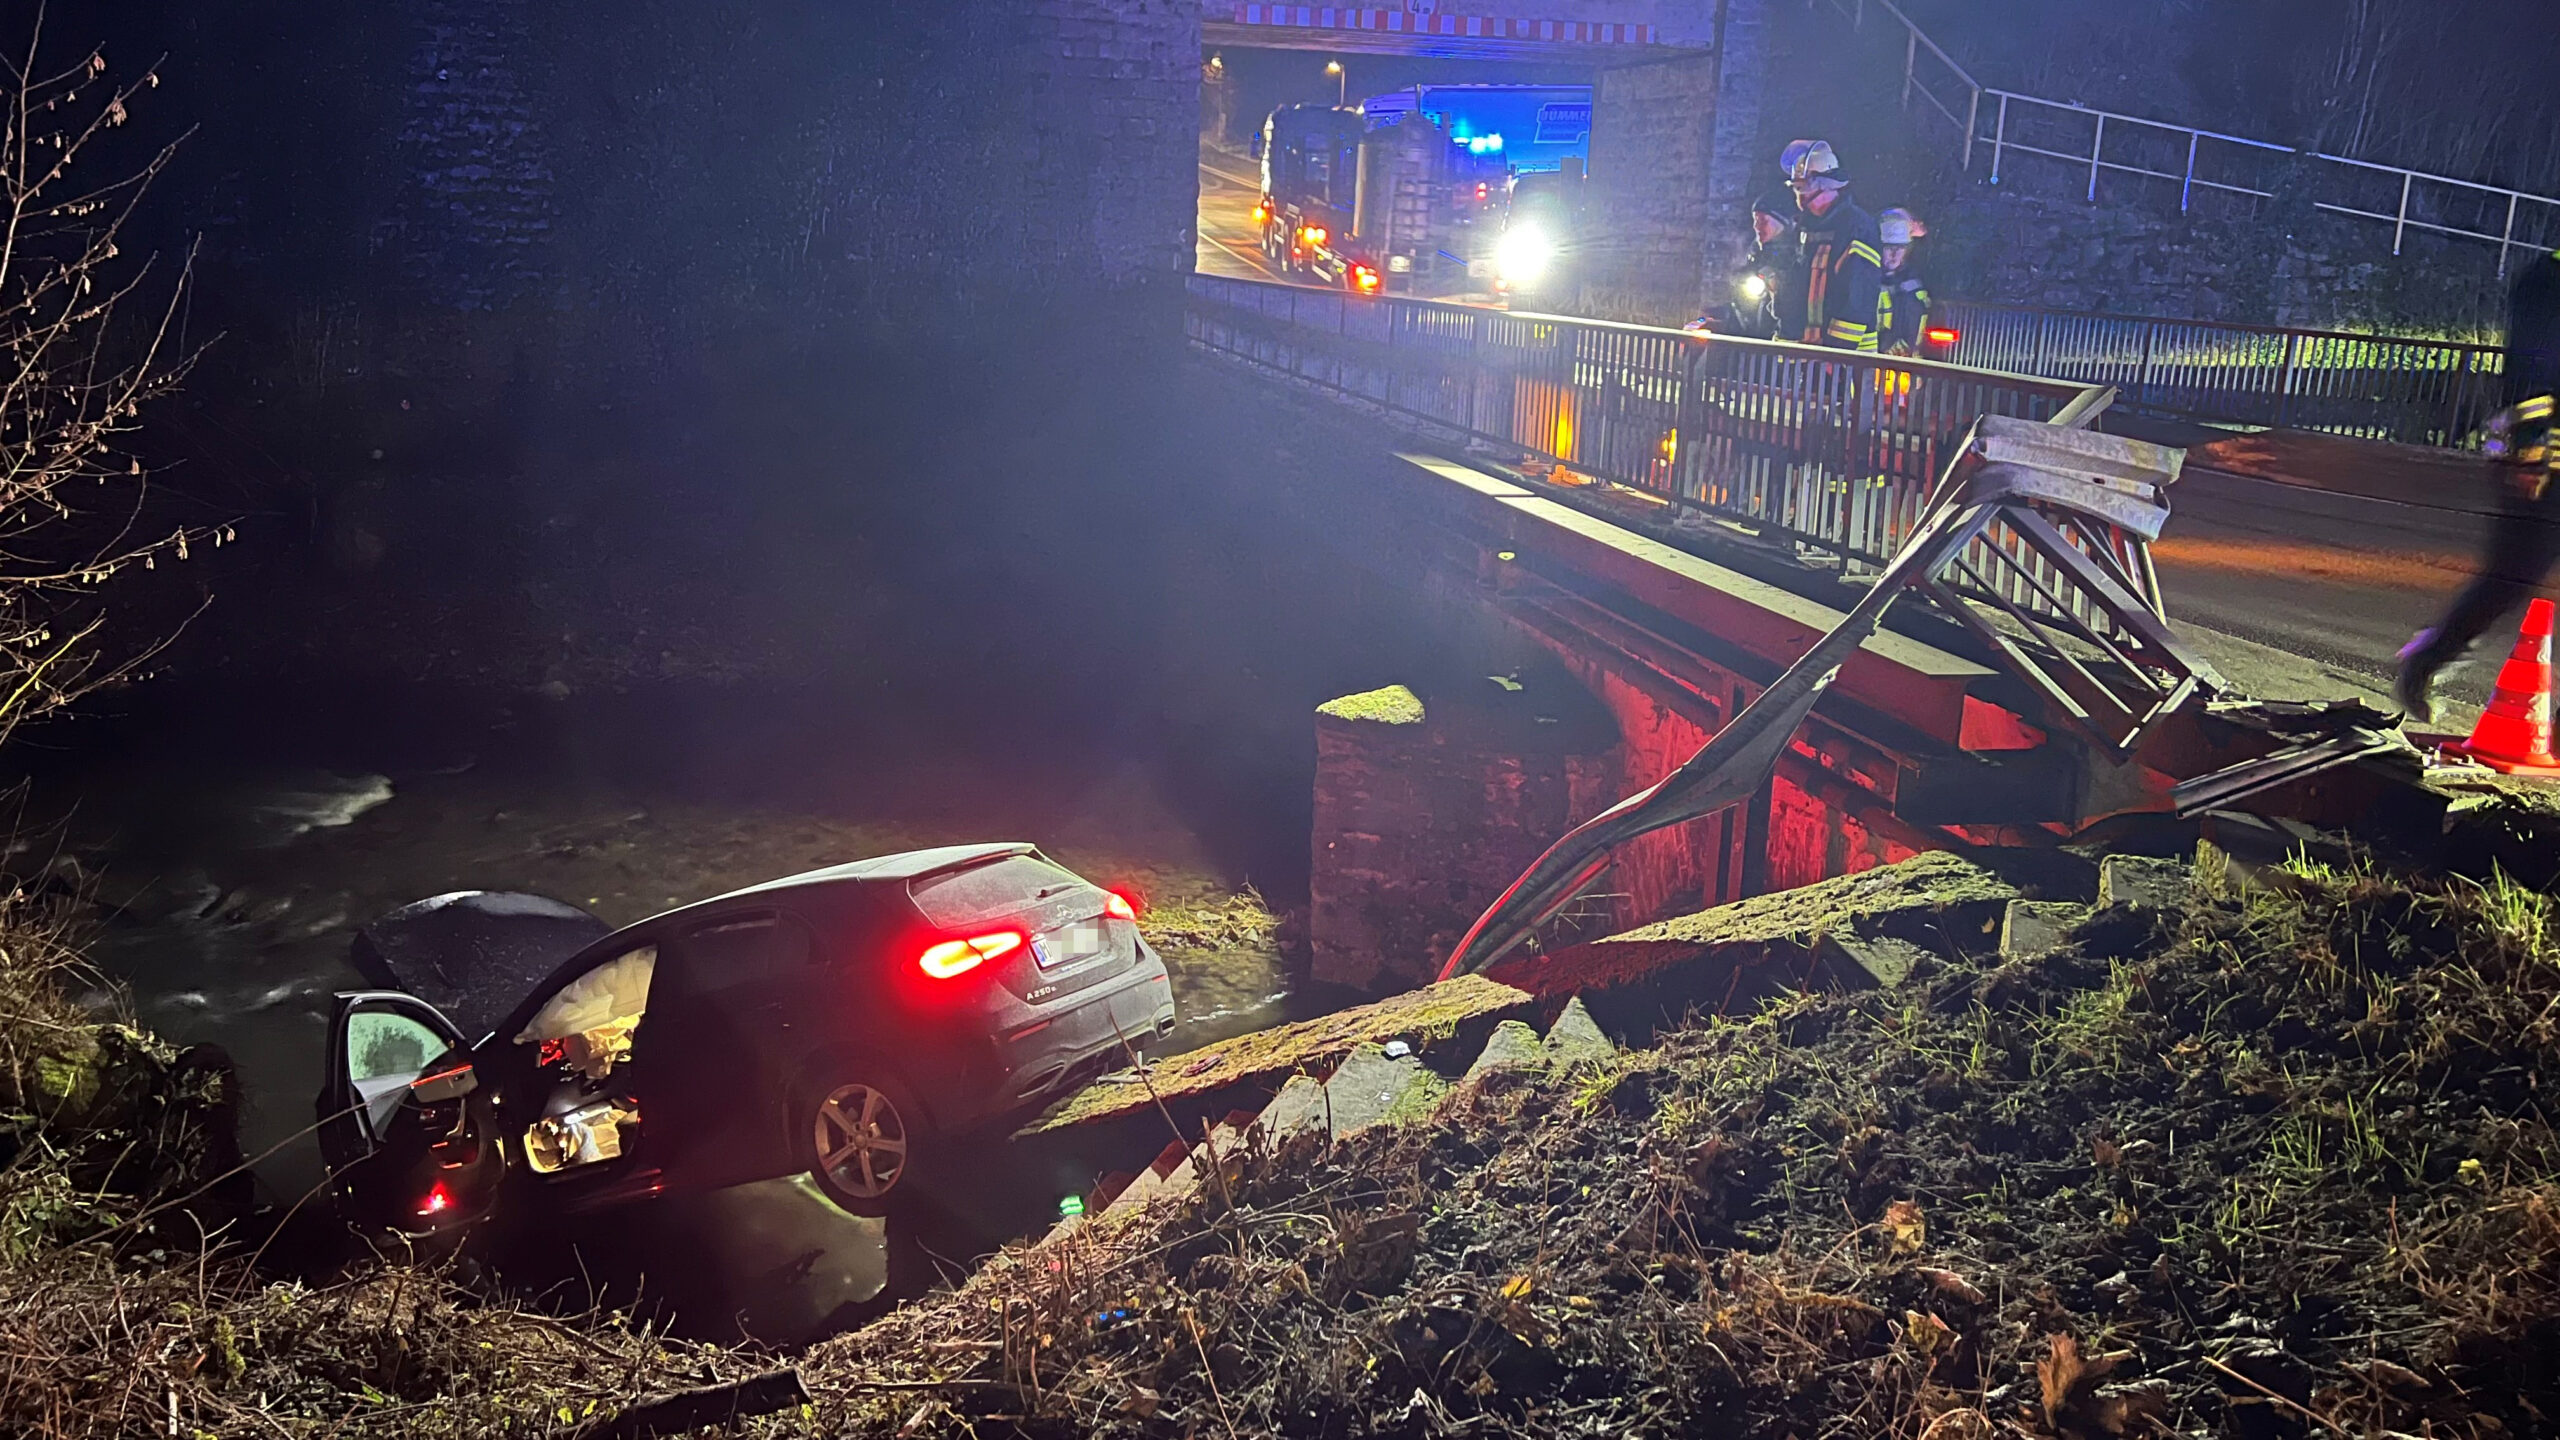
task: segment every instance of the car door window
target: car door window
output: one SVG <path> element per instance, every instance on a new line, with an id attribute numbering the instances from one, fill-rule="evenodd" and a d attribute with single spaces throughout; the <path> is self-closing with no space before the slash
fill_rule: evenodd
<path id="1" fill-rule="evenodd" d="M 512 1038 L 515 1045 L 534 1047 L 540 1098 L 536 1114 L 523 1133 L 523 1151 L 529 1168 L 542 1175 L 619 1159 L 630 1146 L 642 1118 L 628 1063 L 647 1013 L 659 952 L 653 943 L 622 952 L 579 974 L 552 994 Z"/>
<path id="2" fill-rule="evenodd" d="M 413 1084 L 450 1048 L 445 1038 L 419 1019 L 392 1011 L 357 1011 L 348 1017 L 346 1035 L 350 1082 L 363 1104 L 369 1133 L 380 1133 Z"/>

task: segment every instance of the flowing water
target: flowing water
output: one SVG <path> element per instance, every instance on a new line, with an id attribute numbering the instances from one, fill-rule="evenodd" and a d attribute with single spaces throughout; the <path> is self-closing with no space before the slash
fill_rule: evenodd
<path id="1" fill-rule="evenodd" d="M 872 695 L 663 688 L 573 700 L 496 701 L 434 692 L 400 696 L 396 715 L 332 716 L 327 707 L 238 692 L 155 698 L 151 708 L 52 735 L 76 743 L 35 775 L 28 815 L 63 815 L 66 855 L 53 869 L 89 889 L 106 912 L 93 952 L 104 982 L 93 1002 L 124 1005 L 174 1043 L 219 1043 L 237 1063 L 246 1095 L 242 1139 L 273 1199 L 289 1204 L 319 1179 L 318 1156 L 307 1138 L 332 995 L 365 986 L 348 961 L 352 931 L 379 913 L 428 895 L 463 888 L 529 890 L 577 903 L 616 924 L 782 874 L 919 846 L 989 839 L 1030 839 L 1089 877 L 1130 892 L 1165 917 L 1235 896 L 1249 879 L 1286 885 L 1292 877 L 1238 874 L 1187 818 L 1182 779 L 1138 747 L 977 731 L 891 710 Z M 1185 1048 L 1271 1022 L 1287 1004 L 1281 959 L 1270 940 L 1248 935 L 1218 946 L 1167 949 L 1183 1021 L 1172 1045 Z"/>

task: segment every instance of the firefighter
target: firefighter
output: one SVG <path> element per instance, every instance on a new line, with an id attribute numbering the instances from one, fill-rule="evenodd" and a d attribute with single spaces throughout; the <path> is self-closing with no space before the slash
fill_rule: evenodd
<path id="1" fill-rule="evenodd" d="M 1848 197 L 1846 176 L 1828 142 L 1814 141 L 1804 149 L 1793 167 L 1791 185 L 1798 210 L 1797 266 L 1790 276 L 1790 301 L 1780 304 L 1780 314 L 1799 323 L 1795 335 L 1805 343 L 1872 353 L 1878 348 L 1877 328 L 1882 261 L 1878 223 Z"/>
<path id="2" fill-rule="evenodd" d="M 1780 305 L 1795 293 L 1788 280 L 1796 211 L 1791 193 L 1781 188 L 1762 195 L 1752 206 L 1753 241 L 1735 275 L 1731 294 L 1721 309 L 1712 309 L 1683 328 L 1758 339 L 1792 338 L 1802 329 L 1800 320 L 1791 326 Z"/>
<path id="3" fill-rule="evenodd" d="M 2422 630 L 2400 651 L 2395 693 L 2409 719 L 2422 723 L 2434 719 L 2432 684 L 2438 672 L 2458 658 L 2506 612 L 2548 581 L 2560 553 L 2560 436 L 2555 433 L 2555 395 L 2560 393 L 2560 254 L 2545 253 L 2526 266 L 2511 289 L 2502 378 L 2504 408 L 2488 422 L 2488 450 L 2501 471 L 2503 503 L 2477 572 L 2435 626 Z"/>
<path id="4" fill-rule="evenodd" d="M 1905 357 L 1919 353 L 1930 322 L 1931 297 L 1925 280 L 1910 263 L 1912 243 L 1928 234 L 1925 225 L 1908 211 L 1899 207 L 1885 210 L 1878 217 L 1882 259 L 1878 322 L 1879 344 L 1884 353 Z"/>

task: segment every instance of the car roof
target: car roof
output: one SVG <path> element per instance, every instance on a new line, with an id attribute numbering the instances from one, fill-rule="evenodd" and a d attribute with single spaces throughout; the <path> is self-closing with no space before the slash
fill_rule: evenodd
<path id="1" fill-rule="evenodd" d="M 688 910 L 742 897 L 837 883 L 907 881 L 1000 858 L 1035 853 L 1035 846 L 1027 842 L 1000 842 L 926 848 L 860 860 L 786 876 L 749 886 L 682 907 Z"/>

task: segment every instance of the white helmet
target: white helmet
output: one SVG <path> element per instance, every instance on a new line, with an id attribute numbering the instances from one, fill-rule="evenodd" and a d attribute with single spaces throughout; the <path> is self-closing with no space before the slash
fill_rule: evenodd
<path id="1" fill-rule="evenodd" d="M 1790 181 L 1801 183 L 1810 180 L 1826 181 L 1836 186 L 1847 183 L 1834 149 L 1827 141 L 1814 140 L 1797 143 L 1803 146 L 1789 166 Z M 1796 151 L 1796 145 L 1790 145 L 1789 151 Z"/>
<path id="2" fill-rule="evenodd" d="M 1897 207 L 1883 210 L 1878 217 L 1881 244 L 1891 246 L 1907 246 L 1928 233 L 1925 225 L 1906 209 Z"/>

